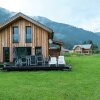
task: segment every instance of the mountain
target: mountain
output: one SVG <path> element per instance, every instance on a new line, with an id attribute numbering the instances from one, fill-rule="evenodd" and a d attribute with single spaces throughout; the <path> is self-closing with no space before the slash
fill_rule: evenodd
<path id="1" fill-rule="evenodd" d="M 100 36 L 100 32 L 96 32 L 97 35 Z"/>
<path id="2" fill-rule="evenodd" d="M 5 9 L 0 7 L 0 24 L 1 24 L 11 16 L 13 14 L 11 12 Z"/>
<path id="3" fill-rule="evenodd" d="M 47 26 L 54 30 L 54 34 L 55 32 L 54 37 L 55 39 L 63 41 L 65 47 L 70 49 L 71 47 L 72 49 L 73 45 L 77 44 L 81 44 L 85 41 L 91 40 L 100 47 L 100 37 L 96 34 L 92 32 L 84 30 L 80 28 L 77 28 L 73 26 L 66 24 L 55 22 L 48 19 L 44 17 L 38 16 L 33 17 L 34 19 Z"/>
<path id="4" fill-rule="evenodd" d="M 62 41 L 64 43 L 64 47 L 69 49 L 73 49 L 71 48 L 76 44 L 82 44 L 84 41 L 91 40 L 100 47 L 100 37 L 96 34 L 95 34 L 92 32 L 84 30 L 80 28 L 75 27 L 70 25 L 56 22 L 50 20 L 44 17 L 38 16 L 33 16 L 35 17 L 31 17 L 34 19 L 45 25 L 50 28 L 53 29 L 54 33 L 54 39 Z M 7 10 L 3 8 L 0 8 L 0 23 L 2 23 L 10 17 L 16 13 L 10 12 Z"/>

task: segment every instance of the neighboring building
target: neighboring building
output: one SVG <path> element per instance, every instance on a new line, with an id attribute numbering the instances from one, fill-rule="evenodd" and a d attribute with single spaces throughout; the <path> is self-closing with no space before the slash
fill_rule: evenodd
<path id="1" fill-rule="evenodd" d="M 49 50 L 49 54 L 50 56 L 59 57 L 57 56 L 61 55 L 62 52 L 61 51 L 63 44 L 61 41 L 56 41 L 54 39 L 50 45 Z"/>
<path id="2" fill-rule="evenodd" d="M 82 45 L 76 45 L 73 47 L 73 51 L 76 52 L 83 54 L 88 54 L 92 53 L 92 45 L 90 44 L 86 44 Z"/>
<path id="3" fill-rule="evenodd" d="M 49 39 L 53 40 L 53 30 L 50 29 L 36 21 L 29 17 L 21 13 L 19 13 L 14 16 L 10 18 L 10 19 L 0 26 L 0 62 L 6 61 L 7 62 L 12 62 L 13 60 L 14 53 L 13 55 L 13 53 L 15 48 L 16 48 L 17 54 L 17 55 L 21 56 L 22 55 L 37 55 L 41 54 L 45 57 L 48 57 L 49 55 Z"/>
<path id="4" fill-rule="evenodd" d="M 66 50 L 63 46 L 62 48 L 62 52 L 70 52 L 72 50 L 67 49 Z"/>

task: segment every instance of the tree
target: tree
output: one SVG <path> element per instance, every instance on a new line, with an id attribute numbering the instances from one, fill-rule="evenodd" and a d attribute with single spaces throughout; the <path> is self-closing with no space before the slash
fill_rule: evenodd
<path id="1" fill-rule="evenodd" d="M 94 44 L 92 40 L 86 40 L 88 41 L 84 41 L 83 44 L 91 44 L 92 46 L 92 50 L 97 50 L 98 48 L 97 44 Z"/>
<path id="2" fill-rule="evenodd" d="M 93 44 L 93 50 L 97 50 L 98 48 L 99 47 L 95 44 Z"/>
<path id="3" fill-rule="evenodd" d="M 88 41 L 84 41 L 83 44 L 92 44 L 93 46 L 93 44 L 92 40 L 86 40 Z"/>

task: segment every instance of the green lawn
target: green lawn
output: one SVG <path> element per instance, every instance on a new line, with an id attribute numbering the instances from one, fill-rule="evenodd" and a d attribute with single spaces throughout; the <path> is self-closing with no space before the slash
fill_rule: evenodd
<path id="1" fill-rule="evenodd" d="M 100 98 L 100 56 L 83 56 L 81 57 L 70 57 L 66 58 L 66 62 L 67 62 L 73 66 L 72 69 L 73 70 L 69 72 L 67 71 L 50 71 L 24 72 L 0 72 L 0 100 L 99 100 Z"/>

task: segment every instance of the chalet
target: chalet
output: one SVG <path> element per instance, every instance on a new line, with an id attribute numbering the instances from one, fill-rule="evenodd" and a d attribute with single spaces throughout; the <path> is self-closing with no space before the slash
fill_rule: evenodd
<path id="1" fill-rule="evenodd" d="M 53 41 L 53 30 L 45 26 L 29 17 L 21 13 L 18 13 L 12 17 L 0 26 L 0 62 L 13 62 L 14 55 L 13 53 L 16 47 L 17 55 L 21 56 L 26 55 L 40 55 L 40 54 L 44 56 L 42 57 L 47 57 L 51 54 L 49 54 L 50 49 L 49 44 L 49 40 Z M 56 41 L 56 43 L 54 42 L 56 45 L 57 43 Z M 58 44 L 59 46 L 59 43 Z"/>
<path id="2" fill-rule="evenodd" d="M 85 44 L 81 45 L 75 45 L 73 48 L 73 52 L 77 52 L 83 54 L 90 54 L 92 51 L 92 45 L 90 44 Z"/>

